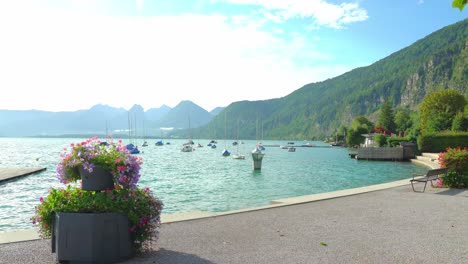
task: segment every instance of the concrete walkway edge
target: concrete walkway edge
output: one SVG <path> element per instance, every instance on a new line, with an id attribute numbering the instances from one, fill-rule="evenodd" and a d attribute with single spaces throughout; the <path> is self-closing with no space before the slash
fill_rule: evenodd
<path id="1" fill-rule="evenodd" d="M 312 202 L 359 194 L 387 189 L 401 186 L 408 185 L 410 178 L 402 180 L 386 183 L 362 187 L 317 194 L 273 200 L 270 205 L 223 212 L 207 212 L 201 211 L 170 214 L 164 214 L 161 216 L 163 224 L 204 218 L 221 216 L 266 209 L 278 207 Z M 40 239 L 37 227 L 32 229 L 22 230 L 18 230 L 10 232 L 0 232 L 0 244 L 10 243 L 34 240 Z"/>

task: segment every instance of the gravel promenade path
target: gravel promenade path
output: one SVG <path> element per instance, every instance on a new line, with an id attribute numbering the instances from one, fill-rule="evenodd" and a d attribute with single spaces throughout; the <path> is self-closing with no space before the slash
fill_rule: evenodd
<path id="1" fill-rule="evenodd" d="M 428 188 L 425 193 L 415 193 L 409 185 L 389 189 L 339 198 L 223 216 L 163 224 L 158 247 L 123 263 L 239 263 L 243 264 L 260 263 L 394 263 L 468 263 L 468 190 L 453 190 Z M 55 257 L 50 251 L 50 240 L 38 240 L 33 241 L 5 244 L 0 244 L 0 263 L 55 263 Z"/>

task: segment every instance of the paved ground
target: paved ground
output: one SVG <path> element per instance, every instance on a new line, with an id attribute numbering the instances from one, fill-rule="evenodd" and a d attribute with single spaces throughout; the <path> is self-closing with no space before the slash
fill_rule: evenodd
<path id="1" fill-rule="evenodd" d="M 425 193 L 414 193 L 411 189 L 411 185 L 327 200 L 223 216 L 181 222 L 167 223 L 162 226 L 158 248 L 123 263 L 315 263 L 453 263 L 468 263 L 468 190 L 427 189 Z M 50 240 L 37 240 L 26 242 L 0 244 L 0 263 L 54 263 L 54 256 L 50 250 Z"/>

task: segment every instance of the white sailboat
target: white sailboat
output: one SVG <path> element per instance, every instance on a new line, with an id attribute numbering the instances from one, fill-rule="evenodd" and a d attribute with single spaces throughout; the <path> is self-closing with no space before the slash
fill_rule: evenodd
<path id="1" fill-rule="evenodd" d="M 142 145 L 142 147 L 144 147 L 148 146 L 147 140 L 146 139 L 146 135 L 145 122 L 143 117 L 143 135 L 144 141 Z"/>
<path id="2" fill-rule="evenodd" d="M 189 139 L 187 143 L 184 143 L 181 149 L 181 152 L 193 152 L 194 150 L 193 145 L 194 143 L 191 137 L 191 131 L 190 116 L 188 117 L 189 127 Z"/>
<path id="3" fill-rule="evenodd" d="M 222 157 L 223 156 L 225 157 L 230 156 L 231 153 L 227 150 L 226 138 L 227 136 L 227 124 L 226 111 L 225 113 L 225 138 L 224 136 L 225 143 L 225 147 L 222 153 Z"/>
<path id="4" fill-rule="evenodd" d="M 238 143 L 236 144 L 237 148 L 237 152 L 231 156 L 233 156 L 233 159 L 245 159 L 245 155 L 240 154 L 239 151 L 239 145 Z M 238 119 L 237 126 L 237 141 L 235 142 L 239 142 L 239 121 Z"/>

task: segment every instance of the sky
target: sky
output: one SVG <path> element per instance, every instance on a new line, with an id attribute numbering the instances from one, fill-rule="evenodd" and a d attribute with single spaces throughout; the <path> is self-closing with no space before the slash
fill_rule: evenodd
<path id="1" fill-rule="evenodd" d="M 307 84 L 335 77 L 358 67 L 367 66 L 407 46 L 441 28 L 468 18 L 468 10 L 461 11 L 451 7 L 452 0 L 261 0 L 28 0 L 0 1 L 0 109 L 17 110 L 72 111 L 88 109 L 97 104 L 101 104 L 128 109 L 137 103 L 146 110 L 164 105 L 174 107 L 183 100 L 189 100 L 209 111 L 217 107 L 224 107 L 233 102 L 245 100 L 253 101 L 283 97 Z"/>

